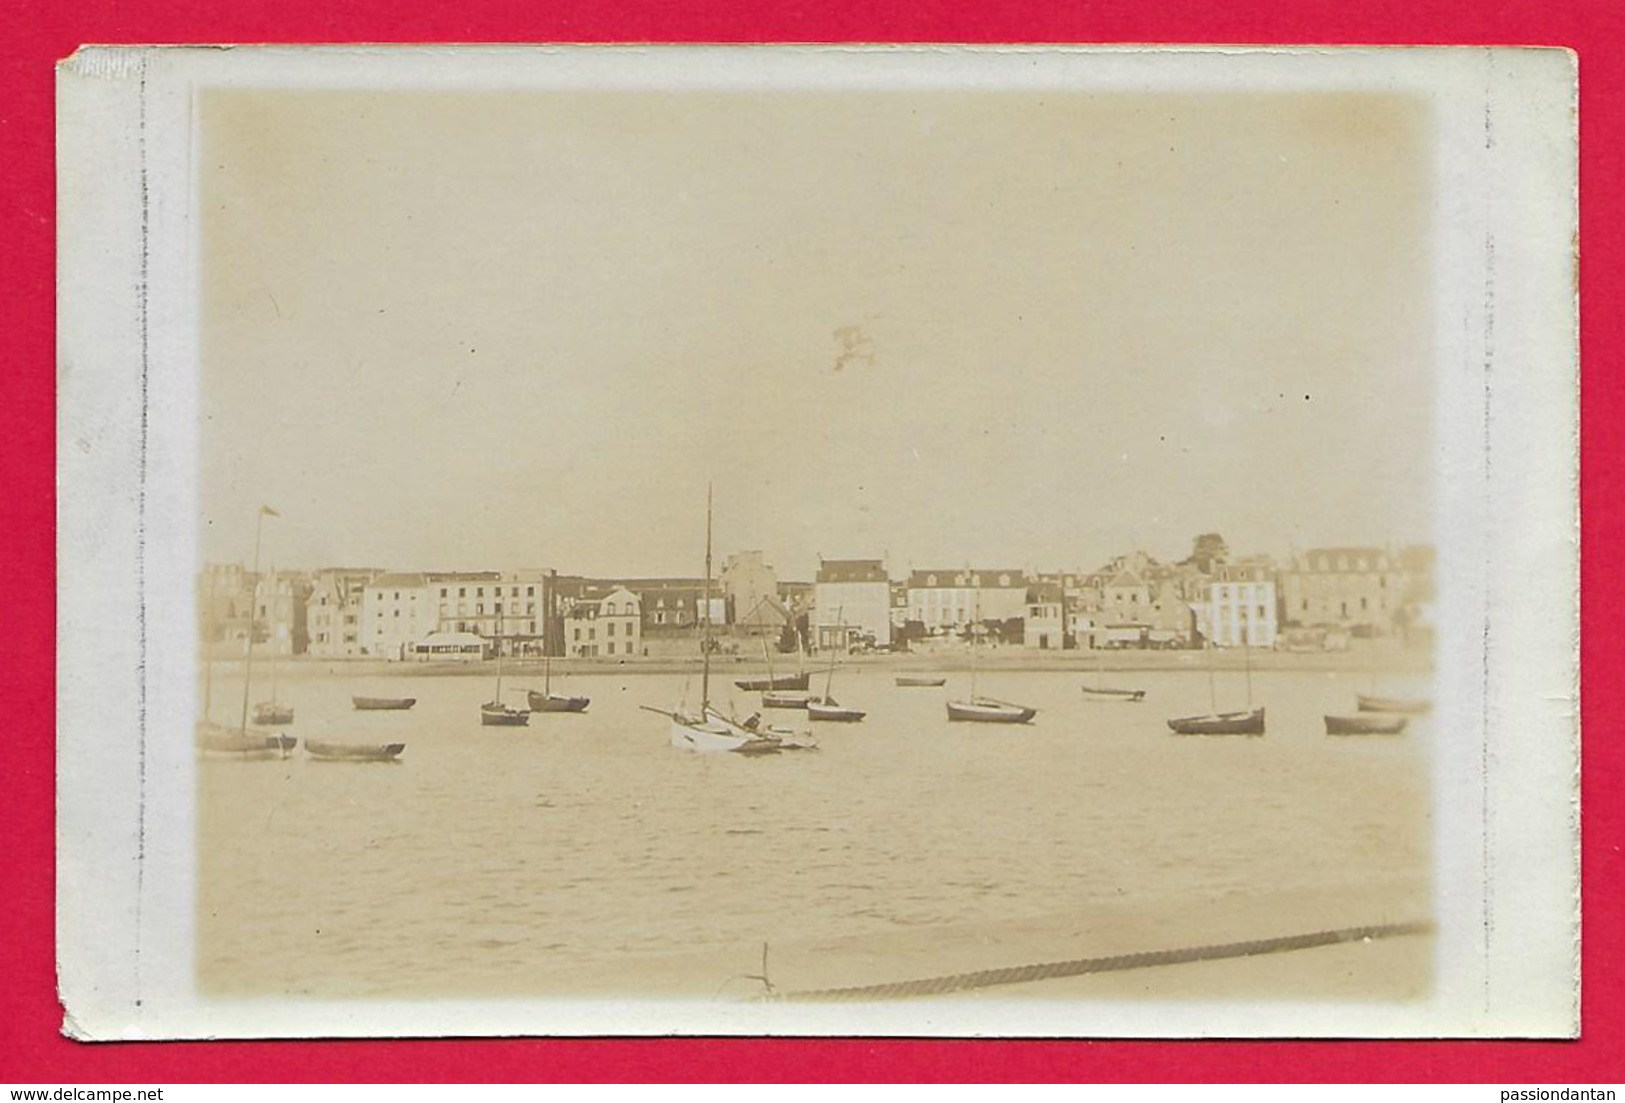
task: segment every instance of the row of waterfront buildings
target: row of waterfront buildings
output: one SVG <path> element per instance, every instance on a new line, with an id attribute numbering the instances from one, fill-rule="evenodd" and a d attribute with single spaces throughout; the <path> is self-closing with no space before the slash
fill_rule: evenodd
<path id="1" fill-rule="evenodd" d="M 200 581 L 201 628 L 205 641 L 241 645 L 250 635 L 273 654 L 334 658 L 441 659 L 502 654 L 617 659 L 691 646 L 710 592 L 710 619 L 723 646 L 750 636 L 777 641 L 784 650 L 919 647 L 933 640 L 978 635 L 990 643 L 1044 650 L 1255 646 L 1315 650 L 1338 648 L 1354 637 L 1396 636 L 1414 644 L 1430 640 L 1434 560 L 1431 548 L 1315 547 L 1278 562 L 1267 555 L 1232 558 L 1222 551 L 1168 564 L 1140 551 L 1118 556 L 1094 572 L 958 567 L 918 570 L 894 579 L 884 559 L 824 559 L 811 583 L 781 580 L 759 551 L 730 554 L 709 588 L 702 578 L 593 578 L 542 569 L 470 572 L 335 568 L 254 575 L 238 564 L 210 564 Z"/>

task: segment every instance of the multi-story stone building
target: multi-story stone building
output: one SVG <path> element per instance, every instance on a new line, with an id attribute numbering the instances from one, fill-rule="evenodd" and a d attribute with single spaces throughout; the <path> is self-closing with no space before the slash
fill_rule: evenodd
<path id="1" fill-rule="evenodd" d="M 820 648 L 845 648 L 867 638 L 878 646 L 889 646 L 892 638 L 889 578 L 883 561 L 878 559 L 822 559 L 815 578 L 812 624 L 815 645 Z"/>
<path id="2" fill-rule="evenodd" d="M 1025 617 L 1028 581 L 1024 571 L 1012 569 L 984 570 L 961 568 L 937 570 L 917 570 L 910 573 L 908 596 L 908 619 L 922 623 L 928 632 L 956 631 L 972 623 L 1020 619 Z"/>
<path id="3" fill-rule="evenodd" d="M 365 587 L 380 571 L 375 568 L 328 568 L 315 572 L 305 605 L 309 655 L 323 658 L 351 658 L 363 655 L 365 646 L 362 631 Z"/>
<path id="4" fill-rule="evenodd" d="M 1026 613 L 1023 634 L 1023 646 L 1030 649 L 1045 650 L 1062 650 L 1065 646 L 1064 610 L 1061 585 L 1051 582 L 1036 582 L 1028 587 L 1026 595 Z"/>
<path id="5" fill-rule="evenodd" d="M 1398 557 L 1377 547 L 1330 547 L 1313 549 L 1293 555 L 1291 566 L 1280 575 L 1284 623 L 1288 626 L 1337 626 L 1357 636 L 1384 635 L 1394 630 L 1397 614 L 1405 606 L 1404 577 Z"/>
<path id="6" fill-rule="evenodd" d="M 576 601 L 565 618 L 567 654 L 573 657 L 590 658 L 623 658 L 642 654 L 641 630 L 642 626 L 641 602 L 638 596 L 624 587 L 618 586 L 600 598 Z"/>
<path id="7" fill-rule="evenodd" d="M 1276 584 L 1270 579 L 1249 580 L 1216 581 L 1209 584 L 1209 598 L 1206 611 L 1206 621 L 1211 643 L 1220 647 L 1246 646 L 1271 648 L 1275 646 L 1278 630 Z"/>

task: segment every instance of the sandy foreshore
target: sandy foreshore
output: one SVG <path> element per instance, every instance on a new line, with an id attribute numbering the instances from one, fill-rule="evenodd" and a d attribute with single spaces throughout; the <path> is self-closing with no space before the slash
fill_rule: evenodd
<path id="1" fill-rule="evenodd" d="M 545 993 L 552 997 L 755 1000 L 765 995 L 764 975 L 778 999 L 793 1004 L 802 996 L 850 987 L 905 983 L 927 987 L 937 978 L 1132 954 L 1156 954 L 1397 924 L 1426 924 L 1432 916 L 1429 888 L 1421 878 L 1395 879 L 1386 883 L 1330 885 L 1267 893 L 1228 893 L 1196 903 L 1153 900 L 1089 902 L 1066 914 L 1014 918 L 1006 922 L 903 929 L 889 935 L 767 944 L 743 938 L 728 949 L 629 957 L 610 967 L 539 972 L 517 971 L 495 981 L 509 995 Z M 988 985 L 906 998 L 935 999 L 1407 1001 L 1425 997 L 1432 988 L 1434 936 L 1416 933 L 1204 960 Z M 873 1002 L 860 994 L 848 1003 Z"/>

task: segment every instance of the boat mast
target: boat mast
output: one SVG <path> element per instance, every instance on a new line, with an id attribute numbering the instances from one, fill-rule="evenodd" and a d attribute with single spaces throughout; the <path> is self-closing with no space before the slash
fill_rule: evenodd
<path id="1" fill-rule="evenodd" d="M 1216 689 L 1212 648 L 1213 623 L 1214 619 L 1210 608 L 1209 614 L 1206 620 L 1204 635 L 1204 647 L 1210 692 L 1210 715 L 1218 716 L 1216 701 Z"/>
<path id="2" fill-rule="evenodd" d="M 204 720 L 209 721 L 212 705 L 212 688 L 214 669 L 214 611 L 215 605 L 216 573 L 210 569 L 209 578 L 208 602 L 205 622 L 206 676 L 205 685 Z"/>
<path id="3" fill-rule="evenodd" d="M 709 705 L 710 632 L 711 624 L 710 588 L 712 564 L 712 485 L 708 481 L 707 496 L 707 520 L 706 543 L 702 631 L 702 698 L 701 719 L 705 719 Z"/>
<path id="4" fill-rule="evenodd" d="M 273 648 L 271 663 L 272 676 L 271 681 L 271 703 L 274 707 L 277 702 L 277 682 L 280 664 L 274 634 L 272 638 Z M 276 576 L 276 570 L 273 563 L 268 573 L 272 576 L 272 585 L 270 595 L 273 610 L 277 599 Z M 275 620 L 274 614 L 270 619 Z"/>
<path id="5" fill-rule="evenodd" d="M 1242 628 L 1242 643 L 1244 658 L 1244 664 L 1247 704 L 1247 710 L 1251 712 L 1252 704 L 1252 688 L 1250 666 L 1251 619 L 1249 616 Z"/>
<path id="6" fill-rule="evenodd" d="M 259 586 L 258 568 L 263 520 L 269 507 L 262 506 L 256 518 L 256 532 L 252 574 L 253 579 L 251 595 L 250 612 L 245 651 L 245 669 L 240 718 L 240 733 L 246 733 L 250 688 L 255 624 L 257 616 L 257 598 Z"/>
<path id="7" fill-rule="evenodd" d="M 832 683 L 836 660 L 836 649 L 832 647 L 824 697 L 824 704 L 832 704 L 831 695 Z M 844 638 L 844 607 L 839 607 L 837 614 L 837 630 Z"/>

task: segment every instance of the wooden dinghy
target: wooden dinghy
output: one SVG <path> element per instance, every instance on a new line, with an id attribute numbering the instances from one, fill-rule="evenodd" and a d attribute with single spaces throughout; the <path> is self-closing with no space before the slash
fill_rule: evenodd
<path id="1" fill-rule="evenodd" d="M 1327 735 L 1336 736 L 1365 735 L 1397 735 L 1403 733 L 1408 723 L 1408 717 L 1404 715 L 1385 715 L 1372 713 L 1353 716 L 1324 716 Z"/>
<path id="2" fill-rule="evenodd" d="M 404 750 L 405 743 L 359 743 L 306 739 L 306 751 L 312 758 L 327 761 L 366 762 L 381 762 L 396 761 Z"/>
<path id="3" fill-rule="evenodd" d="M 946 677 L 909 675 L 900 675 L 895 677 L 894 682 L 897 687 L 943 687 L 946 683 Z"/>
<path id="4" fill-rule="evenodd" d="M 1356 699 L 1357 707 L 1360 712 L 1405 714 L 1410 715 L 1419 715 L 1431 712 L 1433 706 L 1431 701 L 1424 699 L 1394 698 L 1357 694 Z"/>
<path id="5" fill-rule="evenodd" d="M 1083 698 L 1090 701 L 1142 702 L 1146 695 L 1146 691 L 1142 689 L 1123 689 L 1094 687 L 1086 685 L 1081 687 Z"/>
<path id="6" fill-rule="evenodd" d="M 1250 711 L 1227 713 L 1207 716 L 1170 719 L 1166 723 L 1174 733 L 1185 735 L 1263 735 L 1265 731 L 1265 708 Z"/>
<path id="7" fill-rule="evenodd" d="M 360 696 L 352 695 L 352 704 L 354 709 L 365 711 L 399 711 L 411 709 L 416 703 L 416 698 L 399 698 Z"/>

